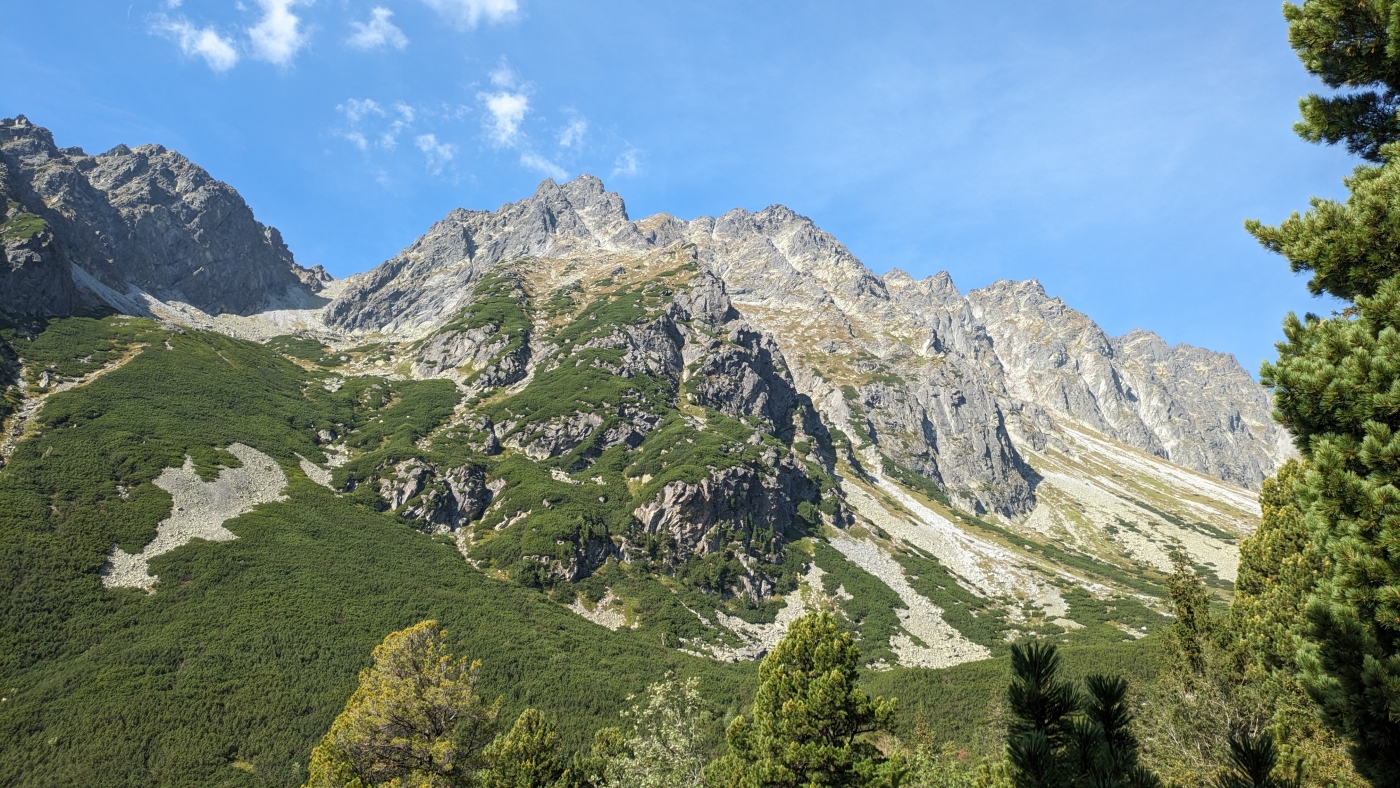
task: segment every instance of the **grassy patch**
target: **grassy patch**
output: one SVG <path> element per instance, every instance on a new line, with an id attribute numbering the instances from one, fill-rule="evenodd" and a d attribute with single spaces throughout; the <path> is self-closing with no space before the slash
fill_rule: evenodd
<path id="1" fill-rule="evenodd" d="M 894 728 L 894 733 L 907 740 L 912 736 L 916 723 L 921 717 L 935 741 L 948 741 L 970 749 L 978 756 L 997 756 L 1001 754 L 1006 718 L 1004 699 L 1010 680 L 1010 657 L 1006 656 L 942 669 L 899 668 L 867 675 L 862 685 L 869 693 L 898 698 Z M 1161 647 L 1154 637 L 1134 642 L 1092 646 L 1067 646 L 1060 649 L 1066 677 L 1077 680 L 1091 673 L 1109 673 L 1128 677 L 1132 693 L 1141 693 L 1148 689 L 1160 669 Z"/>
<path id="2" fill-rule="evenodd" d="M 7 212 L 0 216 L 0 241 L 21 240 L 27 240 L 45 231 L 46 227 L 45 221 L 36 215 L 23 211 L 21 205 L 16 201 L 10 199 L 7 203 Z"/>

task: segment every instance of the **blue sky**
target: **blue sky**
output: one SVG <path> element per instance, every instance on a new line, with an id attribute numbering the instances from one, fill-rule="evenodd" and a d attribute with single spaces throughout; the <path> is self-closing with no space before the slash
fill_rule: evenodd
<path id="1" fill-rule="evenodd" d="M 298 260 L 343 275 L 367 269 L 397 252 L 453 207 L 488 209 L 529 195 L 543 178 L 593 173 L 624 197 L 634 218 L 663 211 L 685 218 L 782 203 L 816 220 L 878 273 L 898 266 L 919 277 L 946 269 L 964 291 L 1003 278 L 1034 278 L 1115 334 L 1146 327 L 1168 339 L 1233 352 L 1252 373 L 1272 353 L 1284 312 L 1335 308 L 1308 296 L 1303 282 L 1241 230 L 1246 216 L 1277 222 L 1315 195 L 1342 198 L 1341 178 L 1357 163 L 1342 151 L 1305 144 L 1291 133 L 1298 97 L 1318 88 L 1289 49 L 1278 4 L 1255 2 L 895 2 L 649 2 L 537 0 L 155 0 L 0 2 L 0 115 L 24 114 L 53 130 L 59 144 L 95 151 L 155 141 L 180 151 L 241 192 L 262 221 L 279 227 Z"/>

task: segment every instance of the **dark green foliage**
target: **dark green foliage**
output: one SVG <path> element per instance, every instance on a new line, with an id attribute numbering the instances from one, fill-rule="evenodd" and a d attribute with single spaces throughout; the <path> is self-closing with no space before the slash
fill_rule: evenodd
<path id="1" fill-rule="evenodd" d="M 897 668 L 868 674 L 862 682 L 869 693 L 900 698 L 891 729 L 904 740 L 916 735 L 921 721 L 930 737 L 939 742 L 951 742 L 970 751 L 973 756 L 1002 757 L 1006 724 L 1005 689 L 1011 680 L 1010 654 L 1006 653 L 991 659 L 940 669 Z M 1155 681 L 1161 668 L 1162 653 L 1157 634 L 1141 640 L 1089 646 L 1065 646 L 1058 649 L 1064 679 L 1077 682 L 1092 674 L 1103 672 L 1128 676 L 1148 687 Z"/>
<path id="2" fill-rule="evenodd" d="M 1032 643 L 1025 646 L 1013 646 L 1011 656 L 1013 680 L 1007 695 L 1009 711 L 1011 715 L 1008 732 L 1014 750 L 1016 741 L 1035 733 L 1053 750 L 1059 750 L 1067 745 L 1071 737 L 1071 717 L 1080 709 L 1080 696 L 1073 684 L 1059 677 L 1060 659 L 1054 644 Z"/>
<path id="3" fill-rule="evenodd" d="M 335 352 L 313 339 L 297 336 L 287 335 L 273 338 L 266 343 L 268 347 L 286 356 L 311 362 L 323 367 L 335 367 L 343 364 L 350 358 L 346 354 Z"/>
<path id="4" fill-rule="evenodd" d="M 856 684 L 856 672 L 862 657 L 850 634 L 841 631 L 832 612 L 808 613 L 793 623 L 785 637 L 759 666 L 760 683 L 754 699 L 751 722 L 743 716 L 736 718 L 727 731 L 728 753 L 707 769 L 707 783 L 718 788 L 804 788 L 819 786 L 866 786 L 888 777 L 888 764 L 866 735 L 886 728 L 895 702 L 869 698 Z"/>
<path id="5" fill-rule="evenodd" d="M 1231 628 L 1246 656 L 1245 680 L 1258 691 L 1272 711 L 1269 728 L 1279 747 L 1283 768 L 1300 775 L 1307 784 L 1356 784 L 1360 779 L 1353 772 L 1343 744 L 1322 724 L 1316 704 L 1299 681 L 1296 657 L 1298 640 L 1307 625 L 1302 614 L 1326 566 L 1322 553 L 1317 548 L 1294 491 L 1297 484 L 1303 480 L 1306 464 L 1291 459 L 1272 477 L 1265 480 L 1260 494 L 1261 524 L 1253 535 L 1242 543 L 1236 595 L 1230 611 Z"/>
<path id="6" fill-rule="evenodd" d="M 1322 320 L 1311 316 L 1303 323 L 1290 315 L 1277 364 L 1265 365 L 1260 378 L 1276 390 L 1276 414 L 1289 427 L 1310 467 L 1296 489 L 1327 566 L 1306 610 L 1306 635 L 1312 643 L 1302 663 L 1306 684 L 1321 705 L 1330 726 L 1351 743 L 1356 769 L 1376 786 L 1400 785 L 1400 770 L 1392 756 L 1400 746 L 1400 725 L 1393 710 L 1400 705 L 1400 599 L 1400 559 L 1392 547 L 1400 537 L 1400 498 L 1395 490 L 1400 477 L 1394 458 L 1400 444 L 1395 432 L 1400 423 L 1394 403 L 1400 388 L 1400 279 L 1385 280 L 1375 296 L 1356 298 L 1357 318 Z"/>
<path id="7" fill-rule="evenodd" d="M 1351 91 L 1327 98 L 1312 94 L 1299 101 L 1303 120 L 1293 127 L 1306 140 L 1329 144 L 1344 143 L 1350 152 L 1378 162 L 1382 146 L 1400 139 L 1400 121 L 1396 121 L 1400 103 L 1400 17 L 1392 0 L 1306 0 L 1300 7 L 1286 2 L 1283 8 L 1289 27 L 1289 41 L 1308 71 L 1330 88 Z"/>
<path id="8" fill-rule="evenodd" d="M 568 760 L 561 748 L 557 724 L 536 709 L 526 709 L 520 715 L 510 730 L 491 743 L 482 754 L 487 766 L 474 782 L 483 788 L 548 788 L 557 784 L 568 766 Z"/>
<path id="9" fill-rule="evenodd" d="M 971 593 L 934 557 L 908 546 L 891 554 L 902 565 L 910 584 L 918 593 L 942 608 L 942 618 L 972 642 L 999 650 L 1008 648 L 1003 634 L 1010 628 L 1005 619 L 1005 606 Z"/>
<path id="10" fill-rule="evenodd" d="M 37 385 L 41 371 L 47 370 L 53 375 L 71 378 L 88 374 L 119 358 L 132 345 L 152 342 L 165 334 L 153 332 L 149 321 L 116 318 L 98 319 L 86 317 L 74 317 L 61 320 L 38 322 L 21 330 L 13 327 L 0 329 L 0 340 L 4 340 L 18 356 L 22 357 L 29 368 L 29 384 Z"/>
<path id="11" fill-rule="evenodd" d="M 1007 754 L 1016 788 L 1050 788 L 1054 786 L 1129 786 L 1147 788 L 1159 785 L 1158 779 L 1138 764 L 1138 742 L 1131 729 L 1132 717 L 1127 701 L 1128 685 L 1121 677 L 1097 674 L 1086 677 L 1084 694 L 1060 676 L 1060 659 L 1054 644 L 1034 643 L 1024 646 L 1014 646 L 1011 654 L 1013 680 L 1007 694 L 1009 716 Z"/>
<path id="12" fill-rule="evenodd" d="M 1321 198 L 1311 199 L 1312 210 L 1301 216 L 1295 212 L 1277 227 L 1270 227 L 1256 220 L 1246 221 L 1246 228 L 1265 248 L 1284 256 L 1294 272 L 1312 272 L 1307 288 L 1314 294 L 1327 293 L 1348 300 L 1375 294 L 1383 283 L 1400 272 L 1400 254 L 1397 250 L 1400 239 L 1400 168 L 1388 162 L 1385 166 L 1361 166 L 1343 181 L 1351 191 L 1345 204 Z M 1396 151 L 1387 147 L 1381 154 L 1391 158 Z"/>
<path id="13" fill-rule="evenodd" d="M 1297 779 L 1282 779 L 1276 776 L 1278 753 L 1272 736 L 1266 733 L 1257 736 L 1241 733 L 1231 735 L 1229 740 L 1230 756 L 1230 769 L 1217 783 L 1220 788 L 1294 788 L 1299 784 Z"/>
<path id="14" fill-rule="evenodd" d="M 295 785 L 305 778 L 309 752 L 349 696 L 373 646 L 389 633 L 429 617 L 438 620 L 459 640 L 457 653 L 490 656 L 480 675 L 483 693 L 502 696 L 509 714 L 531 705 L 558 717 L 563 747 L 578 747 L 625 703 L 626 696 L 671 669 L 699 677 L 716 714 L 737 703 L 754 681 L 752 665 L 719 665 L 679 653 L 645 632 L 612 633 L 583 620 L 536 592 L 486 577 L 465 563 L 455 548 L 301 477 L 296 453 L 321 462 L 315 431 L 326 428 L 389 451 L 438 419 L 436 382 L 352 380 L 337 392 L 266 347 L 213 334 L 166 332 L 147 320 L 56 320 L 34 340 L 10 339 L 20 353 L 59 362 L 127 344 L 147 344 L 129 363 L 83 387 L 52 396 L 39 414 L 43 431 L 21 443 L 0 475 L 0 695 L 0 785 Z M 278 459 L 290 479 L 287 498 L 225 523 L 240 538 L 221 543 L 196 542 L 156 558 L 150 568 L 162 578 L 154 595 L 102 588 L 97 574 L 114 542 L 138 550 L 169 511 L 170 496 L 149 482 L 166 467 L 179 467 L 188 453 L 207 479 L 237 460 L 220 449 L 238 440 Z"/>
<path id="15" fill-rule="evenodd" d="M 931 499 L 945 506 L 951 506 L 945 491 L 933 481 L 885 456 L 882 463 L 885 473 L 905 486 L 922 493 Z"/>
<path id="16" fill-rule="evenodd" d="M 816 563 L 825 573 L 823 580 L 825 593 L 835 596 L 842 587 L 851 599 L 842 599 L 842 610 L 858 633 L 864 654 L 870 661 L 883 660 L 891 664 L 897 661 L 889 646 L 890 638 L 899 631 L 899 620 L 894 610 L 908 607 L 885 583 L 847 560 L 841 553 L 825 543 L 817 542 L 814 546 Z"/>

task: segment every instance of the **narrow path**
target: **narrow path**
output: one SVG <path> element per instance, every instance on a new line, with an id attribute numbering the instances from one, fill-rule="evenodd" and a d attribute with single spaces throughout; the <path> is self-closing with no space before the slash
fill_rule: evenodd
<path id="1" fill-rule="evenodd" d="M 85 386 L 104 375 L 123 367 L 138 355 L 147 346 L 144 342 L 130 346 L 121 357 L 86 375 L 60 384 L 43 393 L 28 397 L 23 401 L 18 410 L 4 426 L 3 437 L 0 441 L 0 468 L 5 465 L 16 447 L 25 437 L 30 424 L 49 397 L 55 394 Z"/>

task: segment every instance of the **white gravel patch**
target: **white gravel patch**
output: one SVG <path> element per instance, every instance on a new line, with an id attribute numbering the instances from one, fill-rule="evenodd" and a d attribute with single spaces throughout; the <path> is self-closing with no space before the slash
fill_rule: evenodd
<path id="1" fill-rule="evenodd" d="M 581 599 L 576 598 L 568 608 L 587 620 L 613 631 L 621 630 L 627 624 L 622 607 L 621 600 L 613 594 L 609 588 L 602 599 L 590 610 Z"/>
<path id="2" fill-rule="evenodd" d="M 1189 470 L 1165 460 L 1148 455 L 1086 431 L 1082 431 L 1066 425 L 1065 430 L 1073 434 L 1074 441 L 1091 450 L 1107 457 L 1117 464 L 1138 474 L 1165 482 L 1175 487 L 1218 501 L 1257 518 L 1260 514 L 1257 494 L 1244 488 Z"/>
<path id="3" fill-rule="evenodd" d="M 1065 437 L 1072 447 L 1076 464 L 1114 469 L 1124 477 L 1116 480 L 1106 473 L 1088 474 L 1056 453 L 1034 453 L 1042 480 L 1038 505 L 1024 525 L 1050 537 L 1066 533 L 1078 547 L 1111 560 L 1125 555 L 1167 572 L 1172 570 L 1172 548 L 1183 549 L 1194 562 L 1211 566 L 1219 578 L 1234 582 L 1238 568 L 1237 541 L 1173 523 L 1135 503 L 1141 499 L 1182 520 L 1205 522 L 1225 532 L 1244 535 L 1253 531 L 1260 512 L 1255 493 L 1190 471 L 1087 432 L 1066 429 Z M 1207 496 L 1208 501 L 1193 500 L 1193 496 Z M 1153 491 L 1147 495 L 1139 486 Z M 1119 520 L 1135 527 L 1125 528 Z"/>
<path id="4" fill-rule="evenodd" d="M 1028 600 L 1043 610 L 1047 619 L 1068 615 L 1068 605 L 1058 588 L 1037 576 L 1014 552 L 996 543 L 965 532 L 955 524 L 919 503 L 896 485 L 876 476 L 880 491 L 887 494 L 918 519 L 912 519 L 900 512 L 892 511 L 859 485 L 846 478 L 841 481 L 848 500 L 858 512 L 891 536 L 902 539 L 937 558 L 971 592 L 984 597 L 998 597 Z M 1107 589 L 1097 584 L 1087 584 L 1096 593 L 1106 593 Z M 1018 616 L 1019 610 L 1013 605 L 1008 612 L 1013 617 Z M 1080 578 L 1069 578 L 1078 584 L 1086 585 Z"/>
<path id="5" fill-rule="evenodd" d="M 891 636 L 890 645 L 900 664 L 909 667 L 939 668 L 990 658 L 989 650 L 968 640 L 942 618 L 942 610 L 910 586 L 901 565 L 872 542 L 856 539 L 843 532 L 836 532 L 829 540 L 831 545 L 857 566 L 879 579 L 898 595 L 907 608 L 894 610 L 904 631 Z"/>
<path id="6" fill-rule="evenodd" d="M 321 468 L 306 458 L 297 453 L 301 470 L 314 482 L 328 489 L 334 490 L 332 479 L 333 474 L 330 470 Z"/>
<path id="7" fill-rule="evenodd" d="M 122 587 L 144 588 L 153 593 L 158 577 L 149 574 L 148 562 L 152 558 L 180 547 L 197 538 L 212 541 L 229 541 L 238 537 L 223 526 L 224 522 L 253 510 L 257 505 L 286 499 L 281 493 L 288 483 L 284 473 L 272 457 L 242 444 L 234 443 L 227 450 L 241 461 L 243 467 L 222 469 L 215 480 L 205 483 L 196 472 L 193 461 L 188 455 L 182 469 L 167 468 L 153 483 L 170 493 L 173 499 L 171 514 L 157 525 L 157 536 L 139 553 L 132 555 L 116 546 L 101 572 L 103 585 L 109 588 Z"/>
<path id="8" fill-rule="evenodd" d="M 773 622 L 766 624 L 754 624 L 715 610 L 716 620 L 740 639 L 743 645 L 733 648 L 711 644 L 689 644 L 704 651 L 682 649 L 692 653 L 722 661 L 735 662 L 762 658 L 777 645 L 786 634 L 792 623 L 806 613 L 809 608 L 809 598 L 822 595 L 824 571 L 813 560 L 798 589 L 785 598 L 785 605 L 778 613 Z"/>

